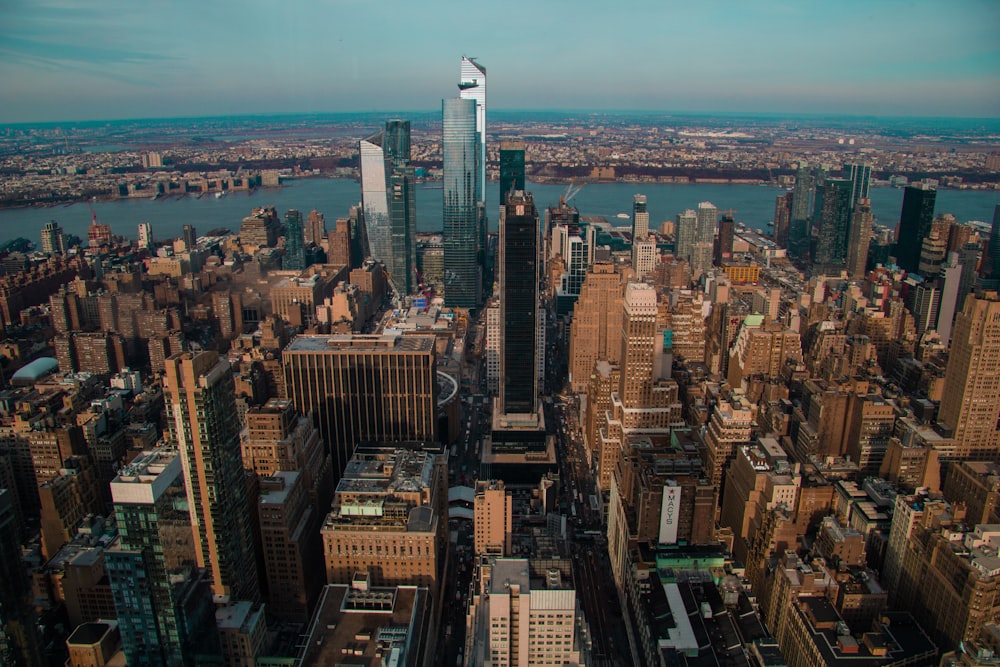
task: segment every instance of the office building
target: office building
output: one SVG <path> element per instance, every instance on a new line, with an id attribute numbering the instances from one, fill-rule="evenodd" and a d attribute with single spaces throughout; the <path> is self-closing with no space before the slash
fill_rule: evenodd
<path id="1" fill-rule="evenodd" d="M 540 310 L 538 287 L 540 280 L 538 241 L 539 237 L 538 216 L 531 194 L 514 190 L 501 211 L 499 247 L 499 278 L 500 370 L 497 409 L 504 414 L 531 414 L 536 412 L 539 390 L 536 364 L 537 334 L 537 322 Z"/>
<path id="2" fill-rule="evenodd" d="M 151 224 L 147 222 L 143 222 L 138 224 L 138 246 L 143 249 L 152 250 L 153 246 L 153 233 Z"/>
<path id="3" fill-rule="evenodd" d="M 251 605 L 249 602 L 240 600 L 216 609 L 215 618 L 220 647 L 220 652 L 223 665 L 235 667 L 254 667 L 257 663 L 256 659 L 261 656 L 267 633 L 267 628 L 265 622 L 264 607 Z"/>
<path id="4" fill-rule="evenodd" d="M 117 652 L 121 644 L 121 636 L 118 626 L 118 622 L 113 620 L 90 622 L 79 625 L 67 639 L 66 644 L 69 655 L 67 667 L 103 667 L 109 664 Z"/>
<path id="5" fill-rule="evenodd" d="M 206 352 L 176 354 L 166 360 L 164 395 L 171 443 L 179 450 L 184 474 L 192 525 L 198 546 L 196 563 L 211 573 L 213 593 L 233 599 L 256 602 L 260 600 L 247 485 L 240 448 L 240 429 L 235 400 L 233 375 L 229 363 L 214 352 Z"/>
<path id="6" fill-rule="evenodd" d="M 633 196 L 632 219 L 632 242 L 634 243 L 638 240 L 645 240 L 649 234 L 649 215 L 647 205 L 647 195 L 637 194 Z"/>
<path id="7" fill-rule="evenodd" d="M 748 401 L 744 400 L 721 401 L 713 408 L 704 437 L 705 445 L 703 453 L 707 473 L 712 484 L 721 489 L 725 468 L 734 457 L 739 446 L 750 442 L 754 427 L 753 415 Z"/>
<path id="8" fill-rule="evenodd" d="M 697 214 L 693 209 L 689 209 L 682 213 L 677 213 L 675 220 L 675 255 L 689 262 L 691 261 L 692 252 L 693 246 L 697 239 L 698 219 Z"/>
<path id="9" fill-rule="evenodd" d="M 505 488 L 503 481 L 489 481 L 481 480 L 476 483 L 474 499 L 474 553 L 480 555 L 507 556 L 511 555 L 512 519 L 512 495 L 510 490 Z"/>
<path id="10" fill-rule="evenodd" d="M 793 193 L 790 192 L 776 197 L 775 208 L 773 219 L 773 228 L 774 240 L 780 247 L 787 248 L 789 244 L 789 238 L 790 230 L 792 201 Z"/>
<path id="11" fill-rule="evenodd" d="M 589 267 L 575 308 L 570 331 L 569 372 L 572 390 L 577 394 L 586 391 L 596 361 L 605 360 L 615 363 L 619 362 L 621 349 L 620 339 L 622 308 L 624 289 L 623 278 L 612 262 L 596 262 Z"/>
<path id="12" fill-rule="evenodd" d="M 303 240 L 305 245 L 313 245 L 320 246 L 326 238 L 327 234 L 325 223 L 325 216 L 314 208 L 308 215 L 305 227 L 303 233 Z"/>
<path id="13" fill-rule="evenodd" d="M 65 238 L 62 227 L 55 220 L 45 223 L 41 231 L 41 248 L 43 252 L 50 254 L 64 254 L 66 250 Z"/>
<path id="14" fill-rule="evenodd" d="M 862 199 L 869 199 L 869 193 L 872 169 L 871 165 L 865 164 L 844 164 L 843 171 L 845 179 L 851 181 L 851 193 L 849 201 L 849 210 L 853 212 Z"/>
<path id="15" fill-rule="evenodd" d="M 983 258 L 982 267 L 980 274 L 984 287 L 988 287 L 995 290 L 1000 288 L 1000 203 L 995 206 L 991 230 L 989 239 L 987 256 Z"/>
<path id="16" fill-rule="evenodd" d="M 477 103 L 474 99 L 456 98 L 442 101 L 443 127 L 443 181 L 444 282 L 445 304 L 450 307 L 475 308 L 481 302 L 482 282 L 482 268 L 480 260 L 479 184 L 477 163 L 480 147 L 476 134 L 477 114 Z"/>
<path id="17" fill-rule="evenodd" d="M 432 611 L 435 603 L 427 588 L 411 586 L 378 587 L 372 585 L 371 578 L 363 572 L 346 584 L 334 584 L 325 587 L 313 618 L 309 625 L 301 661 L 294 663 L 305 667 L 325 667 L 357 661 L 367 665 L 385 665 L 395 667 L 424 667 L 433 661 L 427 653 L 433 626 Z"/>
<path id="18" fill-rule="evenodd" d="M 936 190 L 928 187 L 912 185 L 905 187 L 899 223 L 896 233 L 895 256 L 897 265 L 909 273 L 918 273 L 920 252 L 924 238 L 929 235 L 933 221 L 936 196 Z"/>
<path id="19" fill-rule="evenodd" d="M 304 270 L 306 266 L 303 220 L 301 212 L 290 208 L 285 215 L 285 253 L 282 262 L 282 270 Z"/>
<path id="20" fill-rule="evenodd" d="M 714 263 L 719 266 L 725 261 L 731 261 L 733 257 L 733 251 L 735 227 L 735 221 L 731 214 L 722 214 L 719 224 L 719 231 L 715 249 Z"/>
<path id="21" fill-rule="evenodd" d="M 365 228 L 370 258 L 385 264 L 388 268 L 391 264 L 391 224 L 388 207 L 388 164 L 383 146 L 384 132 L 380 131 L 359 141 L 361 172 L 362 200 Z"/>
<path id="22" fill-rule="evenodd" d="M 182 240 L 186 251 L 191 251 L 197 248 L 197 233 L 195 227 L 189 223 L 182 226 Z"/>
<path id="23" fill-rule="evenodd" d="M 993 291 L 969 296 L 965 302 L 964 309 L 956 315 L 938 420 L 952 431 L 956 457 L 962 459 L 974 458 L 993 459 L 1000 453 L 1000 340 L 1000 297 Z"/>
<path id="24" fill-rule="evenodd" d="M 851 214 L 850 202 L 853 184 L 850 180 L 838 179 L 829 179 L 816 186 L 815 205 L 813 216 L 813 225 L 818 230 L 816 240 L 815 263 L 825 267 L 834 267 L 843 265 L 846 261 L 848 253 L 849 229 Z"/>
<path id="25" fill-rule="evenodd" d="M 698 206 L 696 214 L 697 218 L 697 229 L 694 241 L 697 243 L 708 244 L 709 249 L 713 247 L 718 219 L 718 210 L 711 202 L 700 202 Z"/>
<path id="26" fill-rule="evenodd" d="M 251 215 L 243 218 L 239 232 L 240 242 L 244 249 L 251 250 L 262 247 L 267 248 L 275 247 L 279 236 L 281 226 L 277 212 L 273 206 L 257 207 L 252 210 Z"/>
<path id="27" fill-rule="evenodd" d="M 850 228 L 850 239 L 848 247 L 847 262 L 848 277 L 853 280 L 859 280 L 864 277 L 867 265 L 868 253 L 872 235 L 873 216 L 869 199 L 866 197 L 859 200 L 853 209 Z"/>
<path id="28" fill-rule="evenodd" d="M 501 141 L 500 148 L 500 204 L 502 208 L 505 204 L 507 195 L 512 191 L 516 190 L 521 191 L 525 190 L 525 142 L 520 140 Z"/>
<path id="29" fill-rule="evenodd" d="M 446 463 L 442 454 L 425 449 L 407 449 L 379 446 L 359 451 L 348 463 L 338 484 L 331 510 L 326 517 L 321 530 L 328 583 L 350 583 L 357 572 L 369 572 L 374 586 L 415 585 L 437 591 L 442 573 L 447 537 L 447 518 L 441 513 L 446 511 L 447 483 Z"/>
<path id="30" fill-rule="evenodd" d="M 323 550 L 318 529 L 321 521 L 319 514 L 326 506 L 318 507 L 310 498 L 307 478 L 303 472 L 282 470 L 259 479 L 260 491 L 257 510 L 259 532 L 263 556 L 263 581 L 266 592 L 265 601 L 268 612 L 284 621 L 304 623 L 310 616 L 325 580 L 323 576 Z"/>
<path id="31" fill-rule="evenodd" d="M 468 664 L 508 667 L 534 665 L 552 667 L 585 663 L 582 659 L 584 634 L 580 632 L 584 619 L 572 583 L 571 564 L 564 562 L 562 567 L 546 567 L 560 564 L 511 558 L 498 558 L 481 567 L 479 590 L 469 608 Z"/>
<path id="32" fill-rule="evenodd" d="M 774 320 L 767 320 L 765 316 L 755 314 L 746 317 L 729 352 L 728 381 L 732 387 L 739 388 L 746 379 L 753 377 L 776 378 L 780 377 L 787 363 L 800 363 L 802 359 L 802 347 L 799 333 Z"/>
<path id="33" fill-rule="evenodd" d="M 486 263 L 487 237 L 487 218 L 485 208 L 487 150 L 486 149 L 487 81 L 485 68 L 473 59 L 463 55 L 460 67 L 460 79 L 458 83 L 459 95 L 461 99 L 471 100 L 475 102 L 475 138 L 477 147 L 475 184 L 478 227 L 477 232 L 477 245 L 479 252 L 479 264 L 482 270 Z"/>
<path id="34" fill-rule="evenodd" d="M 368 335 L 301 335 L 294 338 L 282 352 L 287 397 L 301 414 L 311 414 L 332 459 L 334 479 L 339 479 L 358 443 L 374 442 L 436 441 L 436 400 L 437 394 L 435 342 L 434 336 Z"/>
<path id="35" fill-rule="evenodd" d="M 121 632 L 124 652 L 129 665 L 147 665 L 168 666 L 194 663 L 199 654 L 212 653 L 216 639 L 211 590 L 202 571 L 191 567 L 198 549 L 188 511 L 184 467 L 178 451 L 168 446 L 162 446 L 142 454 L 122 469 L 110 486 L 121 540 L 105 552 L 105 558 Z"/>

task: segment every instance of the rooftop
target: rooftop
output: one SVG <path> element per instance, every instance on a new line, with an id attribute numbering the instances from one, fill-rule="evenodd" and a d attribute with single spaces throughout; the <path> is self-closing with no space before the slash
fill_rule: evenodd
<path id="1" fill-rule="evenodd" d="M 406 335 L 385 335 L 365 334 L 353 335 L 334 334 L 330 335 L 298 335 L 285 347 L 285 352 L 339 352 L 353 350 L 391 350 L 401 352 L 433 352 L 435 345 L 435 338 L 431 335 Z"/>

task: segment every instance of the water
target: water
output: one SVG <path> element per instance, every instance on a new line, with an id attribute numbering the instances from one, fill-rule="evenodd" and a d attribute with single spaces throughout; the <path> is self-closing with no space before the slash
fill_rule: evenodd
<path id="1" fill-rule="evenodd" d="M 139 222 L 150 222 L 156 239 L 180 237 L 183 224 L 193 224 L 199 233 L 222 227 L 237 231 L 243 218 L 255 207 L 274 205 L 282 217 L 287 209 L 294 208 L 306 213 L 315 208 L 326 215 L 328 229 L 337 218 L 346 216 L 349 207 L 360 201 L 360 185 L 352 179 L 303 179 L 291 182 L 279 189 L 260 189 L 253 193 L 233 192 L 220 199 L 208 194 L 200 198 L 189 196 L 179 198 L 119 200 L 93 203 L 99 221 L 110 224 L 114 233 L 135 239 Z M 584 215 L 603 215 L 614 225 L 628 225 L 629 221 L 615 218 L 618 213 L 630 213 L 633 194 L 647 194 L 651 228 L 658 229 L 661 222 L 688 208 L 696 208 L 699 202 L 710 201 L 722 211 L 733 208 L 735 219 L 753 228 L 763 229 L 772 221 L 775 198 L 785 191 L 770 186 L 707 184 L 639 184 L 610 183 L 585 185 L 571 202 Z M 55 219 L 66 232 L 85 239 L 91 216 L 86 202 L 47 208 L 0 209 L 0 243 L 19 237 L 25 237 L 40 245 L 40 231 L 46 222 Z M 994 208 L 1000 201 L 1000 191 L 979 191 L 938 190 L 935 212 L 952 212 L 959 221 L 992 221 Z M 442 190 L 433 183 L 417 187 L 417 226 L 420 231 L 441 230 Z M 876 223 L 894 227 L 899 217 L 903 193 L 901 189 L 880 188 L 870 190 Z M 531 184 L 529 188 L 539 209 L 556 204 L 566 186 Z M 487 188 L 487 210 L 491 229 L 497 229 L 499 203 L 498 184 L 490 183 Z"/>

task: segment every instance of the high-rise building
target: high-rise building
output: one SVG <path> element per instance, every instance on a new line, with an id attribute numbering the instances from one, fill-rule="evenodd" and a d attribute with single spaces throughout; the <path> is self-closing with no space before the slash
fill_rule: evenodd
<path id="1" fill-rule="evenodd" d="M 813 223 L 818 230 L 814 262 L 822 266 L 836 266 L 845 264 L 848 255 L 849 227 L 851 214 L 850 201 L 853 185 L 850 180 L 838 179 L 829 179 L 816 186 L 815 207 L 813 218 Z"/>
<path id="2" fill-rule="evenodd" d="M 773 232 L 775 241 L 779 246 L 787 248 L 789 243 L 792 202 L 793 193 L 787 193 L 776 198 L 773 225 Z"/>
<path id="3" fill-rule="evenodd" d="M 905 187 L 899 223 L 896 234 L 895 254 L 897 266 L 910 273 L 918 273 L 920 252 L 924 238 L 929 234 L 933 221 L 936 196 L 936 190 L 928 187 L 912 185 Z"/>
<path id="4" fill-rule="evenodd" d="M 501 210 L 499 252 L 500 362 L 498 409 L 502 414 L 531 414 L 537 411 L 538 393 L 538 374 L 535 368 L 537 342 L 537 321 L 540 309 L 538 288 L 540 276 L 538 244 L 539 234 L 539 220 L 532 196 L 522 191 L 514 191 L 508 195 L 505 207 Z"/>
<path id="5" fill-rule="evenodd" d="M 851 181 L 851 194 L 849 202 L 849 210 L 853 212 L 855 208 L 861 200 L 869 198 L 869 193 L 872 169 L 871 165 L 865 164 L 845 164 L 843 170 L 845 179 Z"/>
<path id="6" fill-rule="evenodd" d="M 164 392 L 171 443 L 180 451 L 193 529 L 198 548 L 196 552 L 197 566 L 211 572 L 213 592 L 231 599 L 256 602 L 260 600 L 248 491 L 241 454 L 239 420 L 236 409 L 233 377 L 229 363 L 214 352 L 205 352 L 175 354 L 167 359 Z"/>
<path id="7" fill-rule="evenodd" d="M 855 281 L 864 277 L 872 234 L 873 216 L 869 199 L 865 197 L 858 200 L 852 215 L 850 229 L 850 238 L 847 259 L 848 276 Z"/>
<path id="8" fill-rule="evenodd" d="M 349 583 L 358 572 L 369 572 L 374 585 L 420 585 L 437 591 L 442 573 L 447 539 L 447 471 L 443 455 L 426 449 L 400 449 L 380 446 L 361 449 L 351 458 L 338 484 L 332 507 L 321 528 L 328 583 Z"/>
<path id="9" fill-rule="evenodd" d="M 480 304 L 482 288 L 482 270 L 479 253 L 480 234 L 479 212 L 478 169 L 477 164 L 480 147 L 477 138 L 477 102 L 473 99 L 455 98 L 443 100 L 443 217 L 445 277 L 444 288 L 446 305 L 452 307 L 475 308 Z"/>
<path id="10" fill-rule="evenodd" d="M 485 261 L 487 245 L 487 219 L 485 210 L 486 176 L 487 153 L 486 148 L 487 83 L 485 68 L 473 59 L 463 55 L 460 68 L 459 95 L 461 99 L 473 100 L 475 104 L 475 128 L 477 148 L 475 184 L 478 228 L 477 235 L 480 268 L 485 267 Z"/>
<path id="11" fill-rule="evenodd" d="M 361 172 L 362 202 L 364 214 L 364 221 L 368 242 L 370 257 L 384 263 L 388 268 L 391 263 L 391 225 L 389 216 L 387 192 L 388 165 L 383 145 L 384 133 L 381 130 L 359 142 Z"/>
<path id="12" fill-rule="evenodd" d="M 151 224 L 147 222 L 143 222 L 138 224 L 138 246 L 144 249 L 151 250 L 153 246 L 153 233 Z"/>
<path id="13" fill-rule="evenodd" d="M 983 281 L 984 286 L 993 289 L 1000 289 L 1000 203 L 995 206 L 988 246 L 987 255 L 983 258 L 980 276 Z"/>
<path id="14" fill-rule="evenodd" d="M 396 288 L 408 295 L 416 289 L 416 234 L 415 173 L 414 168 L 408 165 L 394 164 L 391 171 L 388 193 L 389 201 L 391 266 L 387 268 Z"/>
<path id="15" fill-rule="evenodd" d="M 513 190 L 525 190 L 525 142 L 520 140 L 501 141 L 500 150 L 500 203 L 501 207 L 505 205 L 507 195 Z"/>
<path id="16" fill-rule="evenodd" d="M 286 270 L 304 270 L 306 266 L 306 258 L 305 254 L 303 221 L 301 212 L 295 209 L 289 209 L 285 215 L 285 252 L 281 267 Z"/>
<path id="17" fill-rule="evenodd" d="M 675 221 L 675 255 L 678 257 L 690 262 L 692 252 L 692 248 L 697 239 L 697 214 L 693 209 L 689 209 L 682 213 L 677 213 Z"/>
<path id="18" fill-rule="evenodd" d="M 632 239 L 633 243 L 637 240 L 645 240 L 649 233 L 649 215 L 647 205 L 647 195 L 637 194 L 633 196 L 632 219 Z"/>
<path id="19" fill-rule="evenodd" d="M 63 230 L 59 224 L 54 220 L 44 224 L 41 234 L 41 247 L 43 252 L 50 254 L 64 254 L 66 250 Z"/>
<path id="20" fill-rule="evenodd" d="M 280 224 L 277 212 L 273 206 L 253 208 L 250 216 L 243 218 L 240 230 L 240 241 L 244 248 L 275 247 L 280 231 Z"/>
<path id="21" fill-rule="evenodd" d="M 202 571 L 192 568 L 198 546 L 195 540 L 187 507 L 184 467 L 178 451 L 168 446 L 161 446 L 138 457 L 122 469 L 110 485 L 120 540 L 105 552 L 105 560 L 121 630 L 123 647 L 128 664 L 167 666 L 194 663 L 196 654 L 209 651 L 215 637 L 214 608 L 210 590 Z"/>
<path id="22" fill-rule="evenodd" d="M 186 250 L 189 251 L 194 250 L 197 246 L 197 233 L 195 227 L 190 224 L 184 224 L 182 230 L 182 239 Z"/>
<path id="23" fill-rule="evenodd" d="M 733 216 L 727 213 L 722 215 L 719 225 L 719 231 L 714 259 L 716 265 L 720 265 L 725 261 L 730 261 L 733 255 L 733 251 L 735 227 L 735 222 Z"/>
<path id="24" fill-rule="evenodd" d="M 313 209 L 308 216 L 304 232 L 304 243 L 307 245 L 312 244 L 320 246 L 326 238 L 326 233 L 325 219 L 324 215 L 315 209 Z"/>
<path id="25" fill-rule="evenodd" d="M 486 554 L 497 556 L 511 555 L 512 521 L 512 492 L 505 488 L 503 481 L 489 481 L 481 480 L 476 483 L 474 502 L 474 552 L 479 555 Z"/>
<path id="26" fill-rule="evenodd" d="M 985 292 L 979 295 L 967 297 L 962 311 L 958 313 L 955 320 L 938 421 L 952 430 L 956 458 L 964 459 L 973 458 L 994 459 L 1000 452 L 1000 347 L 1000 296 L 995 292 Z"/>
<path id="27" fill-rule="evenodd" d="M 391 119 L 386 121 L 384 146 L 387 158 L 395 164 L 408 165 L 411 158 L 411 121 L 399 119 Z"/>
<path id="28" fill-rule="evenodd" d="M 582 612 L 573 586 L 571 563 L 563 561 L 564 567 L 558 569 L 552 561 L 530 561 L 526 559 L 498 558 L 481 567 L 480 588 L 469 609 L 469 663 L 508 667 L 523 665 L 559 666 L 569 664 L 585 664 L 581 655 L 581 636 Z"/>
<path id="29" fill-rule="evenodd" d="M 339 479 L 358 444 L 368 442 L 436 441 L 436 371 L 434 336 L 370 335 L 301 335 L 294 338 L 282 352 L 287 397 L 301 414 L 311 414 L 332 457 L 334 479 Z"/>
<path id="30" fill-rule="evenodd" d="M 697 229 L 694 242 L 707 244 L 710 248 L 714 246 L 714 241 L 718 219 L 718 209 L 711 202 L 702 202 L 698 204 L 697 213 Z"/>

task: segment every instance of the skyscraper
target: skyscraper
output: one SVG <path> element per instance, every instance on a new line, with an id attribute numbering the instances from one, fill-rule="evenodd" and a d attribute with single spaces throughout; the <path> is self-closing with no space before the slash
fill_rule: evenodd
<path id="1" fill-rule="evenodd" d="M 152 249 L 153 243 L 153 236 L 151 224 L 147 222 L 143 222 L 138 224 L 138 247 L 146 249 Z"/>
<path id="2" fill-rule="evenodd" d="M 850 238 L 847 261 L 848 276 L 855 281 L 864 277 L 867 262 L 868 252 L 872 234 L 873 216 L 869 199 L 866 197 L 859 200 L 853 210 L 850 228 Z"/>
<path id="3" fill-rule="evenodd" d="M 256 602 L 260 600 L 247 485 L 241 456 L 239 419 L 236 409 L 233 377 L 229 363 L 215 352 L 180 353 L 167 359 L 164 392 L 171 441 L 180 453 L 195 540 L 197 565 L 211 572 L 213 593 L 237 600 Z"/>
<path id="4" fill-rule="evenodd" d="M 505 204 L 507 195 L 513 190 L 525 190 L 525 142 L 520 140 L 502 141 L 500 147 L 500 204 L 502 208 Z"/>
<path id="5" fill-rule="evenodd" d="M 314 208 L 308 215 L 307 222 L 304 232 L 304 244 L 311 244 L 320 245 L 326 237 L 325 216 Z"/>
<path id="6" fill-rule="evenodd" d="M 1000 289 L 1000 203 L 995 206 L 987 254 L 983 259 L 981 272 L 980 276 L 984 285 L 992 289 Z"/>
<path id="7" fill-rule="evenodd" d="M 476 308 L 481 300 L 482 280 L 479 252 L 478 181 L 478 157 L 480 148 L 476 135 L 477 103 L 474 99 L 453 98 L 443 100 L 443 180 L 444 281 L 446 306 L 452 307 Z"/>
<path id="8" fill-rule="evenodd" d="M 123 648 L 129 664 L 167 666 L 194 663 L 198 647 L 194 640 L 199 636 L 208 641 L 207 650 L 215 638 L 214 615 L 211 594 L 201 571 L 192 568 L 197 545 L 192 534 L 189 513 L 185 510 L 186 496 L 183 466 L 178 451 L 166 445 L 139 456 L 123 468 L 111 483 L 111 491 L 121 540 L 104 554 L 118 618 L 122 635 Z"/>
<path id="9" fill-rule="evenodd" d="M 538 374 L 535 370 L 537 321 L 539 306 L 538 286 L 540 277 L 538 254 L 539 225 L 537 212 L 531 194 L 513 190 L 501 212 L 499 250 L 500 328 L 500 383 L 498 400 L 502 414 L 527 414 L 535 412 L 538 394 Z"/>
<path id="10" fill-rule="evenodd" d="M 694 242 L 708 243 L 711 247 L 714 240 L 718 217 L 718 210 L 711 202 L 702 202 L 698 204 L 697 215 L 697 230 Z"/>
<path id="11" fill-rule="evenodd" d="M 632 223 L 632 265 L 638 277 L 642 277 L 652 269 L 655 252 L 655 243 L 648 242 L 649 230 L 649 214 L 647 208 L 647 195 L 637 194 L 633 196 Z"/>
<path id="12" fill-rule="evenodd" d="M 697 214 L 693 209 L 689 209 L 682 213 L 677 213 L 675 223 L 675 255 L 690 262 L 692 252 L 692 248 L 697 239 Z"/>
<path id="13" fill-rule="evenodd" d="M 923 239 L 928 235 L 933 221 L 936 196 L 936 190 L 923 186 L 907 186 L 904 191 L 901 213 L 896 235 L 895 256 L 899 267 L 910 273 L 916 273 L 919 268 L 919 260 Z"/>
<path id="14" fill-rule="evenodd" d="M 379 131 L 359 142 L 361 170 L 362 203 L 370 256 L 377 261 L 383 262 L 388 268 L 391 264 L 391 225 L 389 217 L 387 190 L 387 161 L 383 147 L 384 133 Z"/>
<path id="15" fill-rule="evenodd" d="M 843 265 L 847 258 L 848 235 L 851 211 L 850 204 L 852 181 L 841 179 L 828 179 L 821 184 L 816 186 L 815 209 L 813 216 L 813 224 L 818 227 L 818 235 L 816 247 L 815 262 L 822 266 L 830 266 Z"/>
<path id="16" fill-rule="evenodd" d="M 416 247 L 416 219 L 414 170 L 409 164 L 411 152 L 410 137 L 410 121 L 394 119 L 386 122 L 385 130 L 372 135 L 361 142 L 363 204 L 371 257 L 384 264 L 397 290 L 405 294 L 411 293 L 415 287 Z"/>
<path id="17" fill-rule="evenodd" d="M 732 259 L 733 252 L 735 225 L 735 221 L 732 215 L 727 213 L 723 215 L 719 223 L 719 233 L 716 247 L 715 260 L 715 264 L 720 265 L 725 261 Z"/>
<path id="18" fill-rule="evenodd" d="M 852 185 L 849 206 L 850 211 L 853 212 L 860 200 L 869 198 L 869 192 L 872 168 L 869 164 L 845 164 L 843 170 L 845 179 L 850 180 Z"/>
<path id="19" fill-rule="evenodd" d="M 364 442 L 436 441 L 436 402 L 435 349 L 433 336 L 369 335 L 301 335 L 294 338 L 282 352 L 287 397 L 302 414 L 311 413 L 323 439 L 333 457 L 333 477 L 339 479 L 358 444 Z"/>
<path id="20" fill-rule="evenodd" d="M 63 230 L 55 219 L 45 224 L 41 232 L 41 247 L 43 252 L 50 254 L 65 254 L 65 240 Z"/>
<path id="21" fill-rule="evenodd" d="M 197 233 L 195 227 L 190 224 L 184 224 L 182 230 L 182 237 L 186 250 L 190 251 L 195 249 L 197 245 Z"/>
<path id="22" fill-rule="evenodd" d="M 952 429 L 956 458 L 972 458 L 995 459 L 1000 451 L 1000 334 L 1000 297 L 994 290 L 965 298 L 963 310 L 956 315 L 938 421 Z"/>
<path id="23" fill-rule="evenodd" d="M 301 212 L 295 209 L 289 209 L 285 215 L 285 253 L 282 264 L 282 268 L 288 270 L 302 270 L 306 268 L 303 221 Z"/>
<path id="24" fill-rule="evenodd" d="M 460 68 L 460 79 L 458 85 L 461 99 L 475 100 L 475 130 L 478 149 L 477 154 L 476 196 L 478 228 L 479 260 L 481 266 L 485 266 L 485 261 L 487 242 L 487 222 L 484 205 L 486 188 L 486 108 L 486 69 L 473 59 L 463 55 Z"/>

